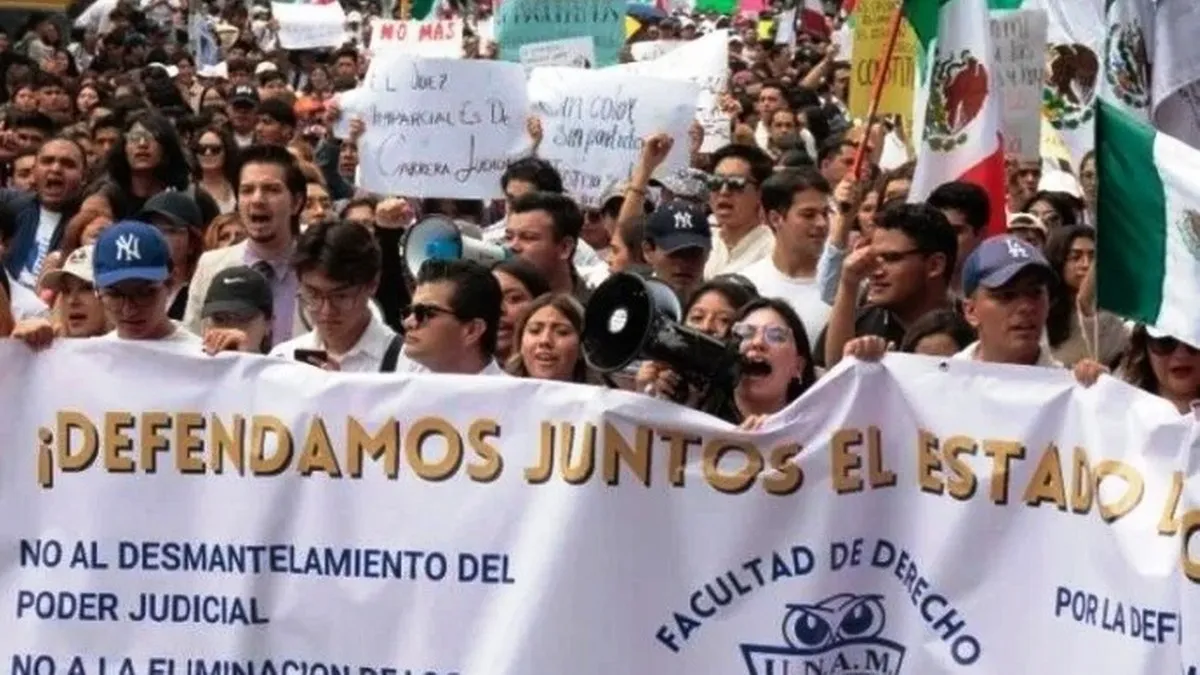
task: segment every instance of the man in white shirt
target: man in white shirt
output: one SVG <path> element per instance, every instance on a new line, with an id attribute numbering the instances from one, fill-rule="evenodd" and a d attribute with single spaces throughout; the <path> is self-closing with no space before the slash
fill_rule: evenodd
<path id="1" fill-rule="evenodd" d="M 762 189 L 762 201 L 768 220 L 775 232 L 776 242 L 772 255 L 747 267 L 741 274 L 754 283 L 761 296 L 781 298 L 794 308 L 803 322 L 811 346 L 815 344 L 828 319 L 831 307 L 823 301 L 815 271 L 830 227 L 830 184 L 814 168 L 798 168 L 777 173 L 765 182 Z"/>
<path id="2" fill-rule="evenodd" d="M 765 152 L 754 146 L 731 144 L 718 149 L 712 156 L 714 169 L 709 181 L 709 202 L 716 226 L 711 254 L 705 268 L 705 277 L 710 278 L 722 274 L 739 273 L 747 267 L 771 254 L 775 241 L 772 230 L 760 221 L 761 186 L 772 174 L 774 164 Z"/>
<path id="3" fill-rule="evenodd" d="M 429 260 L 423 264 L 417 277 L 411 305 L 406 311 L 404 322 L 404 349 L 398 370 L 416 373 L 426 372 L 452 374 L 505 375 L 494 356 L 501 311 L 502 292 L 499 283 L 487 269 L 473 262 L 462 260 Z"/>
<path id="4" fill-rule="evenodd" d="M 380 281 L 381 252 L 373 233 L 355 223 L 326 221 L 313 224 L 300 235 L 297 241 L 292 266 L 299 283 L 299 300 L 314 326 L 313 331 L 277 345 L 270 355 L 303 361 L 326 369 L 347 372 L 390 372 L 396 370 L 402 340 L 371 309 L 371 302 Z"/>

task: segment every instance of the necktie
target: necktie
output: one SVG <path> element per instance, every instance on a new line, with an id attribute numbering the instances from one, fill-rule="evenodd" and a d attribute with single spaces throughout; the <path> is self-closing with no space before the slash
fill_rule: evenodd
<path id="1" fill-rule="evenodd" d="M 272 265 L 265 261 L 260 260 L 252 264 L 251 268 L 263 275 L 269 285 L 273 287 L 276 279 L 275 271 Z"/>

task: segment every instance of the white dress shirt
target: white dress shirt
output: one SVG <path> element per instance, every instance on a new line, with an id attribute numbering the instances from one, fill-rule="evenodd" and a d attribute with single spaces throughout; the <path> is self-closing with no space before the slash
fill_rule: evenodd
<path id="1" fill-rule="evenodd" d="M 435 372 L 411 358 L 402 350 L 397 367 L 396 372 L 419 374 L 420 373 L 430 374 Z M 476 375 L 497 376 L 507 376 L 509 375 L 499 364 L 495 359 L 491 359 Z"/>
<path id="2" fill-rule="evenodd" d="M 339 372 L 380 372 L 387 349 L 397 334 L 383 322 L 379 316 L 372 312 L 370 321 L 358 341 L 347 351 L 338 358 Z M 295 350 L 326 350 L 323 341 L 315 330 L 277 345 L 270 352 L 271 356 L 293 359 Z M 403 372 L 398 363 L 397 372 Z"/>

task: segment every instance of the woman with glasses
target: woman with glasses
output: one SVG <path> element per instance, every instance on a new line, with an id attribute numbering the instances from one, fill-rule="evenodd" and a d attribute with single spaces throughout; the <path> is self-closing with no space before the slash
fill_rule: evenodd
<path id="1" fill-rule="evenodd" d="M 567 294 L 545 294 L 533 300 L 523 312 L 516 325 L 517 344 L 508 365 L 508 371 L 515 376 L 539 379 L 584 383 L 588 381 L 588 369 L 582 354 L 581 345 L 584 311 L 579 302 Z"/>
<path id="2" fill-rule="evenodd" d="M 200 131 L 192 148 L 196 161 L 193 176 L 196 183 L 214 199 L 220 214 L 230 214 L 236 210 L 237 196 L 234 187 L 237 178 L 238 156 L 238 148 L 231 134 L 219 127 L 209 126 Z"/>
<path id="3" fill-rule="evenodd" d="M 741 376 L 733 394 L 734 405 L 742 428 L 755 429 L 768 417 L 782 410 L 808 390 L 817 379 L 808 338 L 801 320 L 787 302 L 776 298 L 759 298 L 742 307 L 731 329 L 732 336 L 737 341 L 743 362 Z"/>

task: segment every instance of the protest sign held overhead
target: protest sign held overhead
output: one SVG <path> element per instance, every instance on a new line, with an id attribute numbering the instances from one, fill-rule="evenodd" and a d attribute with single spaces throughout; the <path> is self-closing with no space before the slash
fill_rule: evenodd
<path id="1" fill-rule="evenodd" d="M 657 77 L 695 83 L 701 87 L 696 106 L 696 119 L 704 129 L 704 139 L 701 151 L 710 152 L 728 143 L 731 137 L 731 121 L 729 115 L 720 109 L 720 97 L 725 91 L 729 80 L 728 59 L 728 46 L 729 30 L 719 30 L 687 43 L 653 60 L 622 64 L 609 69 L 619 72 Z"/>
<path id="2" fill-rule="evenodd" d="M 533 112 L 542 119 L 544 138 L 537 155 L 553 163 L 562 175 L 567 192 L 586 203 L 594 203 L 609 189 L 627 179 L 646 138 L 656 133 L 666 133 L 677 139 L 685 139 L 695 115 L 695 104 L 700 88 L 694 83 L 631 75 L 616 69 L 590 70 L 556 67 L 533 69 L 529 81 L 529 97 Z M 664 173 L 675 173 L 686 169 L 690 160 L 685 143 L 676 143 L 660 170 Z"/>
<path id="3" fill-rule="evenodd" d="M 463 23 L 461 19 L 448 19 L 444 20 L 418 21 L 380 20 L 373 23 L 370 46 L 372 52 L 377 53 L 387 50 L 396 50 L 427 58 L 454 58 L 462 56 Z"/>
<path id="4" fill-rule="evenodd" d="M 520 63 L 528 68 L 543 66 L 559 66 L 579 68 L 592 68 L 596 61 L 595 54 L 594 40 L 590 37 L 582 37 L 527 44 L 520 46 Z"/>
<path id="5" fill-rule="evenodd" d="M 525 129 L 527 104 L 524 70 L 518 65 L 501 62 L 448 59 L 422 59 L 400 52 L 388 52 L 376 57 L 363 87 L 342 101 L 347 115 L 358 114 L 366 120 L 366 131 L 360 143 L 361 182 L 366 188 L 389 194 L 416 194 L 463 199 L 491 198 L 500 194 L 499 179 L 508 162 L 528 146 Z"/>
<path id="6" fill-rule="evenodd" d="M 495 35 L 499 46 L 501 59 L 518 62 L 520 47 L 525 44 L 580 37 L 593 37 L 597 67 L 617 64 L 624 41 L 625 0 L 506 0 L 498 7 L 495 24 Z"/>
<path id="7" fill-rule="evenodd" d="M 821 672 L 825 663 L 873 664 L 858 673 L 1182 673 L 1199 663 L 1196 640 L 1187 633 L 1200 593 L 1200 514 L 1191 495 L 1193 424 L 1157 398 L 1110 379 L 1083 393 L 1065 371 L 1028 368 L 1002 378 L 987 364 L 890 355 L 884 364 L 841 368 L 759 434 L 749 435 L 694 411 L 634 394 L 521 378 L 477 378 L 464 390 L 458 378 L 397 379 L 333 374 L 281 360 L 190 357 L 104 340 L 64 344 L 48 355 L 1 342 L 0 436 L 25 449 L 0 464 L 0 536 L 9 626 L 2 638 L 10 673 L 67 672 L 77 660 L 93 673 L 118 673 L 127 659 L 140 672 L 199 672 L 278 672 L 306 665 L 309 673 L 435 672 L 504 675 Z M 536 414 L 504 402 L 539 400 Z M 956 392 L 953 411 L 944 406 L 945 391 Z"/>
<path id="8" fill-rule="evenodd" d="M 348 37 L 345 31 L 345 14 L 339 2 L 316 5 L 279 2 L 271 2 L 272 17 L 279 23 L 278 34 L 280 45 L 286 49 L 295 50 L 338 47 L 347 41 Z"/>
<path id="9" fill-rule="evenodd" d="M 630 45 L 630 51 L 631 55 L 635 61 L 644 61 L 656 59 L 686 44 L 686 42 L 675 40 L 658 40 L 654 41 L 642 41 L 636 42 Z"/>
<path id="10" fill-rule="evenodd" d="M 883 70 L 882 60 L 890 34 L 889 28 L 899 0 L 861 0 L 855 5 L 849 103 L 851 115 L 864 120 L 867 116 L 874 86 Z M 916 40 L 912 26 L 906 21 L 902 21 L 880 97 L 877 113 L 881 115 L 900 115 L 911 118 L 917 71 Z"/>
<path id="11" fill-rule="evenodd" d="M 996 75 L 1003 101 L 1003 130 L 1006 154 L 1029 160 L 1039 159 L 1042 121 L 1041 102 L 1044 78 L 1047 17 L 1044 10 L 1017 10 L 1013 11 L 992 11 L 990 21 L 995 57 Z"/>

